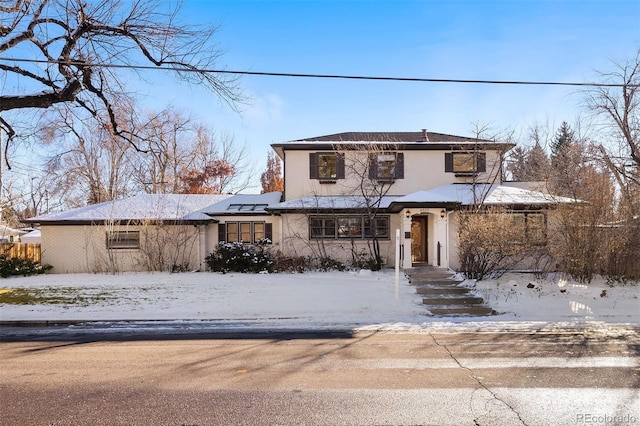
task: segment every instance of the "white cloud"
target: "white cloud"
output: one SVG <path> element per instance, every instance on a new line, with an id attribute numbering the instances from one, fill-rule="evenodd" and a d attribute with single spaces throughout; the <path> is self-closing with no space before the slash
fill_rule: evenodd
<path id="1" fill-rule="evenodd" d="M 251 127 L 256 126 L 262 127 L 272 125 L 278 123 L 282 120 L 283 112 L 286 103 L 280 95 L 275 93 L 267 93 L 265 94 L 251 96 L 250 104 L 241 112 L 245 124 Z"/>

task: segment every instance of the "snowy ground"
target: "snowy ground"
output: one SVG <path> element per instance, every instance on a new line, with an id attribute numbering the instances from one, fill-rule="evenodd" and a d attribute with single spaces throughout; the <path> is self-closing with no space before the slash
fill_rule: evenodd
<path id="1" fill-rule="evenodd" d="M 0 280 L 0 292 L 28 289 L 37 291 L 40 296 L 56 295 L 58 303 L 27 305 L 0 304 L 0 321 L 64 321 L 87 320 L 98 321 L 129 320 L 134 321 L 157 320 L 196 321 L 223 328 L 263 328 L 395 330 L 411 331 L 430 330 L 525 330 L 530 329 L 640 327 L 640 285 L 627 284 L 610 286 L 601 280 L 584 286 L 558 278 L 538 281 L 533 275 L 508 274 L 497 280 L 464 283 L 475 287 L 477 291 L 498 314 L 484 317 L 432 317 L 406 278 L 402 274 L 396 298 L 394 271 L 375 272 L 361 271 L 294 274 L 265 274 L 169 273 L 104 275 L 85 274 L 20 277 Z"/>

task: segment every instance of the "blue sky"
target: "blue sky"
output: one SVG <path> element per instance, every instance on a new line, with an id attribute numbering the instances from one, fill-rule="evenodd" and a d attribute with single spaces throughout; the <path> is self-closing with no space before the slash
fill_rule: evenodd
<path id="1" fill-rule="evenodd" d="M 231 70 L 436 78 L 581 82 L 598 80 L 595 70 L 611 70 L 611 61 L 633 56 L 640 45 L 640 1 L 301 1 L 244 1 L 186 0 L 184 6 L 185 20 L 192 23 L 220 25 L 216 40 L 226 52 L 219 65 Z M 465 135 L 473 134 L 474 123 L 490 124 L 494 129 L 525 128 L 535 123 L 548 123 L 555 128 L 564 120 L 572 123 L 580 113 L 580 96 L 577 89 L 569 87 L 480 85 L 461 84 L 304 79 L 244 76 L 240 83 L 251 100 L 239 115 L 216 101 L 215 97 L 193 88 L 169 90 L 160 96 L 165 101 L 191 110 L 214 128 L 230 134 L 240 143 L 246 143 L 259 161 L 263 161 L 271 143 L 346 131 L 417 131 L 423 128 L 438 132 Z"/>
<path id="2" fill-rule="evenodd" d="M 229 70 L 433 78 L 581 82 L 598 80 L 595 70 L 611 70 L 611 61 L 632 57 L 640 46 L 640 0 L 574 1 L 381 1 L 312 1 L 184 0 L 182 20 L 190 24 L 219 26 L 216 40 L 225 52 L 218 65 Z M 140 88 L 146 91 L 145 103 L 156 111 L 170 104 L 193 114 L 221 134 L 229 135 L 249 149 L 259 172 L 264 169 L 271 143 L 348 131 L 418 131 L 423 128 L 436 132 L 472 136 L 475 123 L 489 124 L 496 132 L 507 128 L 524 129 L 535 123 L 547 123 L 556 129 L 563 120 L 572 123 L 580 113 L 580 92 L 572 87 L 486 85 L 412 82 L 392 82 L 245 76 L 239 82 L 250 101 L 237 113 L 200 87 L 181 85 L 157 72 L 146 74 L 157 82 Z"/>

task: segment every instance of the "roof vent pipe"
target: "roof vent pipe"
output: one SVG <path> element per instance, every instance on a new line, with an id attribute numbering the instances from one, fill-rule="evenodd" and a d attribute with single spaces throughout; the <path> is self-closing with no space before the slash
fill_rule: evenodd
<path id="1" fill-rule="evenodd" d="M 427 129 L 422 129 L 422 137 L 421 141 L 424 142 L 429 142 L 428 134 L 427 133 Z"/>

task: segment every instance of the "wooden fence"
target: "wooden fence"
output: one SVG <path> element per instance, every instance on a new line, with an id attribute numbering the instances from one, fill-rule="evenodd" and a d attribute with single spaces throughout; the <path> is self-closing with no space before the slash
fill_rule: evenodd
<path id="1" fill-rule="evenodd" d="M 5 255 L 9 258 L 13 258 L 30 259 L 37 263 L 41 263 L 41 245 L 32 243 L 4 243 L 0 245 L 0 254 Z"/>

